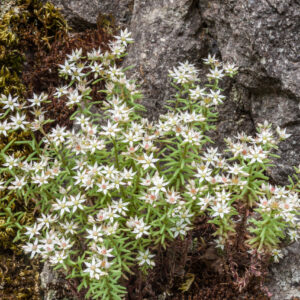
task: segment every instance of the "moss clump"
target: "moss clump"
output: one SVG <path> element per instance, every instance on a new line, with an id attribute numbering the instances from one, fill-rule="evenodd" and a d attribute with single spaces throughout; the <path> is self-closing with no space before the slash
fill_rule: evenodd
<path id="1" fill-rule="evenodd" d="M 57 35 L 66 33 L 67 29 L 67 24 L 57 9 L 52 4 L 48 3 L 44 5 L 39 0 L 19 0 L 14 7 L 13 7 L 4 15 L 0 21 L 0 63 L 1 67 L 0 74 L 0 93 L 8 94 L 8 93 L 20 95 L 24 94 L 25 88 L 21 81 L 20 77 L 25 59 L 29 47 L 35 47 L 41 50 L 45 46 L 49 48 L 51 43 Z"/>
<path id="2" fill-rule="evenodd" d="M 18 255 L 19 254 L 8 252 L 0 254 L 0 285 L 3 289 L 0 289 L 0 299 L 5 300 L 40 300 L 41 298 L 39 288 L 39 273 L 40 265 L 38 261 L 36 260 L 29 261 L 26 257 Z"/>

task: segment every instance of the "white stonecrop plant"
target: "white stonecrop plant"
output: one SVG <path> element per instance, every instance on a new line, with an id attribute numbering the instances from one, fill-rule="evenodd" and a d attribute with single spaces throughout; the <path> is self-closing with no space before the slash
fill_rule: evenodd
<path id="1" fill-rule="evenodd" d="M 193 217 L 207 213 L 216 227 L 217 245 L 222 248 L 235 226 L 236 204 L 242 202 L 257 213 L 249 219 L 252 238 L 248 243 L 262 251 L 275 251 L 288 228 L 290 236 L 297 238 L 296 213 L 299 203 L 297 194 L 286 189 L 268 185 L 264 172 L 270 161 L 271 150 L 279 139 L 288 137 L 284 130 L 277 129 L 280 138 L 275 140 L 269 124 L 260 125 L 256 139 L 240 134 L 237 142 L 226 140 L 233 157 L 226 160 L 216 149 L 210 148 L 203 150 L 203 145 L 211 141 L 205 134 L 214 127 L 211 123 L 217 119 L 216 106 L 224 101 L 218 82 L 225 76 L 234 76 L 238 70 L 233 64 L 223 65 L 211 55 L 204 61 L 210 68 L 205 86 L 199 86 L 198 71 L 195 66 L 187 62 L 169 72 L 177 92 L 173 100 L 169 100 L 168 113 L 160 116 L 158 122 L 151 122 L 140 115 L 144 107 L 139 104 L 141 96 L 134 82 L 126 78 L 125 71 L 116 65 L 116 60 L 126 55 L 125 51 L 127 44 L 132 42 L 131 34 L 125 29 L 110 46 L 111 52 L 95 50 L 83 57 L 81 49 L 73 51 L 60 70 L 60 75 L 69 80 L 70 84 L 56 89 L 55 96 L 66 100 L 69 107 L 78 106 L 72 117 L 77 129 L 71 130 L 58 126 L 46 135 L 42 127 L 52 120 L 45 120 L 40 104 L 48 100 L 46 95 L 34 95 L 28 106 L 34 110 L 35 120 L 30 124 L 26 121 L 25 108 L 20 106 L 17 98 L 2 96 L 0 101 L 7 110 L 1 120 L 12 114 L 9 123 L 3 120 L 0 124 L 0 132 L 5 135 L 14 130 L 39 131 L 45 136 L 39 144 L 35 139 L 27 142 L 33 152 L 30 156 L 18 159 L 5 153 L 9 145 L 1 153 L 2 164 L 1 173 L 9 173 L 13 178 L 7 182 L 1 182 L 0 188 L 10 190 L 26 201 L 34 201 L 40 214 L 35 223 L 26 229 L 25 235 L 27 240 L 24 250 L 32 257 L 37 255 L 48 261 L 56 268 L 64 268 L 69 278 L 81 277 L 80 288 L 87 288 L 87 297 L 91 296 L 95 299 L 120 299 L 126 292 L 119 279 L 132 272 L 131 267 L 138 264 L 143 271 L 154 266 L 155 245 L 166 245 L 166 241 L 186 234 L 192 227 Z M 91 86 L 101 80 L 105 81 L 106 89 L 98 92 L 106 94 L 105 102 L 90 98 Z M 103 113 L 93 112 L 93 106 L 102 103 Z"/>

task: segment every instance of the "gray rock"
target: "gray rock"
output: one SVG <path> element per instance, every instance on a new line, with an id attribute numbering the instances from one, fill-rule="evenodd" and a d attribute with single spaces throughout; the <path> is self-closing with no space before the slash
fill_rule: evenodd
<path id="1" fill-rule="evenodd" d="M 246 112 L 255 126 L 259 123 L 267 120 L 275 125 L 287 128 L 287 132 L 292 134 L 291 138 L 282 143 L 278 152 L 282 158 L 275 161 L 276 167 L 269 171 L 269 175 L 278 183 L 287 183 L 287 175 L 292 173 L 294 165 L 298 165 L 300 157 L 300 142 L 299 138 L 300 126 L 300 113 L 299 109 L 300 89 L 300 35 L 300 2 L 295 0 L 278 1 L 274 0 L 229 0 L 225 1 L 214 0 L 212 1 L 198 1 L 203 20 L 207 23 L 208 29 L 216 40 L 223 61 L 234 61 L 239 67 L 239 74 L 236 79 L 237 85 L 247 89 L 250 102 L 250 110 Z M 242 126 L 239 130 L 245 130 Z M 249 99 L 244 100 L 249 103 Z"/>
<path id="2" fill-rule="evenodd" d="M 97 24 L 97 20 L 100 15 L 104 15 L 110 17 L 114 19 L 118 25 L 122 25 L 127 24 L 130 22 L 132 6 L 134 0 L 51 0 L 50 2 L 54 4 L 56 7 L 60 8 L 62 13 L 66 18 L 71 27 L 78 31 L 88 28 L 93 27 Z M 42 1 L 47 2 L 47 0 Z"/>
<path id="3" fill-rule="evenodd" d="M 48 264 L 50 263 L 45 262 L 43 266 L 42 272 L 40 274 L 41 289 L 43 290 L 44 294 L 43 300 L 55 300 L 56 298 L 57 291 L 53 287 L 57 285 L 59 278 L 58 273 L 53 271 L 52 267 Z"/>
<path id="4" fill-rule="evenodd" d="M 292 97 L 291 98 L 282 92 L 274 93 L 270 91 L 269 93 L 264 93 L 257 95 L 252 95 L 251 108 L 252 117 L 255 123 L 263 123 L 265 119 L 277 126 L 287 128 L 287 132 L 293 135 L 289 139 L 279 144 L 279 149 L 275 152 L 281 157 L 274 160 L 276 167 L 270 168 L 268 172 L 275 182 L 283 184 L 288 183 L 288 176 L 294 173 L 293 166 L 299 166 L 300 142 L 300 112 L 299 101 Z"/>
<path id="5" fill-rule="evenodd" d="M 165 100 L 169 98 L 172 92 L 169 84 L 168 71 L 179 63 L 188 60 L 196 64 L 205 53 L 205 43 L 201 43 L 201 17 L 196 5 L 195 1 L 189 0 L 155 0 L 151 1 L 137 0 L 134 4 L 133 15 L 130 28 L 132 32 L 135 43 L 130 47 L 128 56 L 124 63 L 128 65 L 136 66 L 131 74 L 132 78 L 137 78 L 142 87 L 143 93 L 145 98 L 143 103 L 148 109 L 150 118 L 155 118 L 161 110 Z"/>
<path id="6" fill-rule="evenodd" d="M 268 287 L 272 295 L 271 300 L 285 300 L 296 299 L 296 297 L 300 298 L 300 267 L 299 269 L 300 254 L 299 250 L 300 246 L 298 242 L 284 249 L 285 256 L 278 264 L 274 264 L 271 268 L 269 278 Z"/>
<path id="7" fill-rule="evenodd" d="M 48 261 L 46 261 L 43 266 L 42 272 L 40 274 L 40 287 L 43 292 L 42 300 L 80 300 L 80 299 L 70 292 L 69 286 L 67 285 L 63 275 L 59 271 L 55 271 Z M 70 293 L 73 296 L 69 296 Z"/>

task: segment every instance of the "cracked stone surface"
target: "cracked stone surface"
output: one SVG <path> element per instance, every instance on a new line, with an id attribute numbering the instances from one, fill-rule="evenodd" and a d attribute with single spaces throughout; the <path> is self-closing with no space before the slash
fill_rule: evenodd
<path id="1" fill-rule="evenodd" d="M 104 15 L 113 17 L 117 24 L 120 25 L 129 24 L 132 14 L 133 0 L 52 0 L 48 2 L 53 3 L 56 7 L 60 8 L 62 13 L 66 18 L 70 25 L 78 31 L 95 26 L 99 15 Z M 47 0 L 43 0 L 41 1 L 47 2 Z"/>
<path id="2" fill-rule="evenodd" d="M 299 107 L 300 87 L 300 7 L 300 2 L 296 0 L 279 1 L 273 0 L 230 0 L 224 1 L 214 0 L 212 1 L 198 1 L 202 17 L 205 21 L 211 33 L 216 39 L 222 60 L 235 62 L 239 67 L 239 74 L 236 79 L 238 85 L 243 86 L 249 92 L 250 104 L 249 114 L 254 124 L 267 120 L 275 125 L 287 128 L 287 132 L 292 134 L 292 137 L 280 145 L 279 154 L 282 158 L 275 161 L 277 166 L 268 172 L 277 183 L 287 183 L 287 175 L 292 173 L 293 166 L 299 164 L 300 154 L 300 142 L 299 138 L 300 126 L 300 111 Z"/>
<path id="3" fill-rule="evenodd" d="M 300 270 L 299 265 L 300 257 L 300 253 L 299 251 L 300 247 L 299 243 L 296 243 L 283 250 L 285 257 L 277 264 L 271 265 L 268 285 L 272 295 L 271 300 L 281 300 L 300 299 Z"/>

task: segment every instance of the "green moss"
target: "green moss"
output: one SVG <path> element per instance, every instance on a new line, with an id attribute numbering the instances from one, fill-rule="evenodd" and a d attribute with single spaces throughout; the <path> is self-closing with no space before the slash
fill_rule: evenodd
<path id="1" fill-rule="evenodd" d="M 52 42 L 58 34 L 65 33 L 68 29 L 67 23 L 63 18 L 58 10 L 50 3 L 43 4 L 37 0 L 19 0 L 9 11 L 5 13 L 0 21 L 0 65 L 2 66 L 0 72 L 0 94 L 6 94 L 10 93 L 16 95 L 23 96 L 25 88 L 20 79 L 20 77 L 25 59 L 25 51 L 34 46 L 38 50 L 44 47 L 50 48 Z"/>

